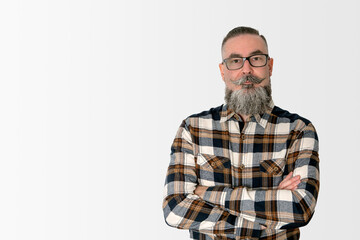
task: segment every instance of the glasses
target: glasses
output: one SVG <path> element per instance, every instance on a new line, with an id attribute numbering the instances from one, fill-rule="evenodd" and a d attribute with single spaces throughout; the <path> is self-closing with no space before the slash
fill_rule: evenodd
<path id="1" fill-rule="evenodd" d="M 248 60 L 251 66 L 254 67 L 262 67 L 266 65 L 269 57 L 267 54 L 256 54 L 258 55 L 254 55 L 247 57 L 228 58 L 223 60 L 228 70 L 236 70 L 242 68 L 246 60 Z"/>

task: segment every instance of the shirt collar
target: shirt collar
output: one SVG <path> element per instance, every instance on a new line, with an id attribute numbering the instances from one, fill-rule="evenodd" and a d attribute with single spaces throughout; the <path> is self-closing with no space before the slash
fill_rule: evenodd
<path id="1" fill-rule="evenodd" d="M 274 104 L 272 100 L 271 101 L 269 105 L 269 109 L 263 114 L 255 114 L 250 116 L 249 118 L 249 122 L 253 122 L 255 121 L 259 124 L 264 128 L 265 128 L 271 113 L 274 107 Z M 240 115 L 239 115 L 231 109 L 229 109 L 227 104 L 224 104 L 220 116 L 220 122 L 225 122 L 233 118 L 238 121 L 242 122 Z"/>

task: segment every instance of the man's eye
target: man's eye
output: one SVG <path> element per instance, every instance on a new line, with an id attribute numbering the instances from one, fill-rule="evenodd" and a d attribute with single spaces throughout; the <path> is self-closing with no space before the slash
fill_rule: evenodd
<path id="1" fill-rule="evenodd" d="M 231 63 L 235 64 L 240 62 L 240 59 L 233 59 L 232 58 Z"/>
<path id="2" fill-rule="evenodd" d="M 253 57 L 252 60 L 255 61 L 259 61 L 261 59 L 258 57 Z"/>

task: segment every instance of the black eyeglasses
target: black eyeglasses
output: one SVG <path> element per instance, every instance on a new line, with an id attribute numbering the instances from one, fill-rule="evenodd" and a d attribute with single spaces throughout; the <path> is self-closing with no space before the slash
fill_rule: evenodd
<path id="1" fill-rule="evenodd" d="M 251 66 L 254 67 L 262 67 L 266 65 L 269 57 L 267 54 L 257 54 L 247 57 L 242 57 L 228 58 L 223 60 L 228 70 L 236 70 L 242 68 L 246 60 L 248 60 Z"/>

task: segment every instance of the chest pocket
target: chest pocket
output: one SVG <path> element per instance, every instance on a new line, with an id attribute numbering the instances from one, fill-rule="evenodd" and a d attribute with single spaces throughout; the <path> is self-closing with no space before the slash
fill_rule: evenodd
<path id="1" fill-rule="evenodd" d="M 197 154 L 196 164 L 199 184 L 205 186 L 214 186 L 218 185 L 231 186 L 231 163 L 230 159 L 223 157 L 207 154 Z"/>
<path id="2" fill-rule="evenodd" d="M 267 174 L 275 176 L 282 176 L 283 174 L 286 162 L 285 158 L 279 158 L 277 159 L 273 159 L 265 160 L 260 163 L 260 171 Z"/>

